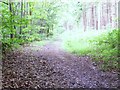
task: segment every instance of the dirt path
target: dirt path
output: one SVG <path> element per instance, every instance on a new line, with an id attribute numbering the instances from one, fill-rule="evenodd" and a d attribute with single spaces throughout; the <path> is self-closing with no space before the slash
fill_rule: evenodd
<path id="1" fill-rule="evenodd" d="M 22 53 L 15 53 L 11 55 L 8 55 L 8 58 L 4 60 L 3 65 L 3 87 L 12 87 L 16 88 L 23 87 L 41 88 L 97 88 L 101 87 L 106 88 L 115 88 L 119 85 L 117 84 L 118 82 L 117 73 L 103 72 L 93 65 L 91 58 L 87 56 L 85 57 L 80 57 L 69 53 L 64 51 L 61 46 L 63 46 L 60 44 L 62 44 L 60 40 L 55 40 L 57 41 L 50 41 L 45 45 L 43 47 L 35 45 L 34 44 L 23 48 Z"/>

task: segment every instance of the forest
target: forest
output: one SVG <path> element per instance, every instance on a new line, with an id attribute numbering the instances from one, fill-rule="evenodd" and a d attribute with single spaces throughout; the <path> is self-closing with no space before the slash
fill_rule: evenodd
<path id="1" fill-rule="evenodd" d="M 111 88 L 115 90 L 120 87 L 118 83 L 119 81 L 118 74 L 119 76 L 119 59 L 120 55 L 119 48 L 120 44 L 119 39 L 119 29 L 119 7 L 120 5 L 119 0 L 103 0 L 84 1 L 80 0 L 33 0 L 35 1 L 29 0 L 0 0 L 0 53 L 0 88 L 3 90 L 14 88 L 14 89 L 21 88 L 23 90 L 27 88 L 28 90 L 32 88 L 38 89 L 41 88 Z"/>

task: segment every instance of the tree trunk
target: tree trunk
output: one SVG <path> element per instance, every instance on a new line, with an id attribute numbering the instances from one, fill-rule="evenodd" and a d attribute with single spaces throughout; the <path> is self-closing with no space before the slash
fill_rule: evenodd
<path id="1" fill-rule="evenodd" d="M 23 9 L 23 0 L 22 0 L 20 4 L 21 10 L 21 19 L 20 32 L 20 36 L 22 33 L 22 21 Z"/>
<path id="2" fill-rule="evenodd" d="M 87 28 L 86 21 L 87 23 L 86 16 L 86 11 L 83 11 L 83 21 L 84 27 L 84 31 L 86 31 L 86 26 Z"/>
<path id="3" fill-rule="evenodd" d="M 13 38 L 13 33 L 12 35 L 13 31 L 13 23 L 12 18 L 13 20 L 12 9 L 12 3 L 13 2 L 9 1 L 9 9 L 11 14 L 10 15 L 10 20 L 11 26 L 10 24 L 11 28 L 10 26 L 11 35 L 10 33 L 10 38 Z"/>

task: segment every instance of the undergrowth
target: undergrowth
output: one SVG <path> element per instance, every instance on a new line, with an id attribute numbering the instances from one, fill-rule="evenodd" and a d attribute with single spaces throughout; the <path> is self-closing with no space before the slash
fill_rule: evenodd
<path id="1" fill-rule="evenodd" d="M 81 56 L 85 56 L 87 55 L 92 57 L 93 59 L 98 65 L 102 70 L 117 70 L 118 68 L 118 30 L 116 29 L 112 30 L 96 31 L 77 32 L 71 33 L 69 31 L 69 35 L 68 33 L 63 35 L 64 47 L 68 51 Z"/>

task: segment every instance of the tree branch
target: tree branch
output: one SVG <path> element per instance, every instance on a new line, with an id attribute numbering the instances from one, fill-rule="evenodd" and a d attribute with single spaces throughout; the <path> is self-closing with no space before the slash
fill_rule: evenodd
<path id="1" fill-rule="evenodd" d="M 5 2 L 0 0 L 0 2 L 4 3 L 4 4 L 8 5 L 9 4 Z"/>

